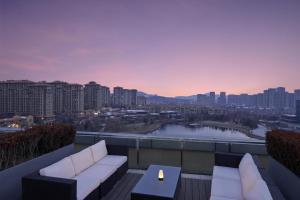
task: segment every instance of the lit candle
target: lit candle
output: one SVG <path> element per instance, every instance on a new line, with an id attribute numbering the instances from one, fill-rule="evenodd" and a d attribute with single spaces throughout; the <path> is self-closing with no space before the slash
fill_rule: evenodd
<path id="1" fill-rule="evenodd" d="M 158 177 L 158 178 L 161 182 L 164 178 L 164 175 L 163 170 L 159 170 Z"/>

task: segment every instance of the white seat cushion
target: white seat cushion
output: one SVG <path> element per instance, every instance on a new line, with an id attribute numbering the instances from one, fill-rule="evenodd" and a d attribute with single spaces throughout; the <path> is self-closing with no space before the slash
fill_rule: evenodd
<path id="1" fill-rule="evenodd" d="M 241 182 L 239 180 L 229 179 L 218 178 L 214 178 L 212 179 L 211 196 L 220 197 L 224 197 L 232 199 L 237 199 L 242 200 L 243 198 Z"/>
<path id="2" fill-rule="evenodd" d="M 69 179 L 74 177 L 75 176 L 75 172 L 72 161 L 71 161 L 70 157 L 67 157 L 45 168 L 39 170 L 40 174 L 40 175 L 45 176 L 55 177 L 60 178 L 64 178 Z"/>
<path id="3" fill-rule="evenodd" d="M 95 176 L 94 175 L 94 174 L 90 172 L 88 173 L 84 173 L 87 171 L 84 171 L 84 172 L 73 178 L 73 179 L 77 180 L 77 200 L 81 200 L 88 196 L 88 195 L 100 185 L 100 179 Z"/>
<path id="4" fill-rule="evenodd" d="M 273 199 L 271 195 L 267 185 L 266 185 L 265 181 L 261 180 L 258 180 L 254 186 L 251 189 L 248 193 L 244 194 L 245 199 L 248 200 L 271 200 Z"/>
<path id="5" fill-rule="evenodd" d="M 97 178 L 100 182 L 101 183 L 103 182 L 108 178 L 115 172 L 116 172 L 117 168 L 116 166 L 104 165 L 93 165 L 80 174 L 81 175 L 93 176 L 93 177 Z"/>
<path id="6" fill-rule="evenodd" d="M 252 188 L 256 183 L 258 180 L 262 179 L 260 174 L 255 164 L 250 162 L 245 166 L 243 167 L 239 170 L 240 172 L 241 181 L 242 185 L 243 193 L 245 196 Z"/>
<path id="7" fill-rule="evenodd" d="M 79 200 L 83 199 L 99 186 L 103 182 L 113 174 L 117 169 L 118 168 L 106 165 L 93 165 L 84 171 L 74 178 L 75 179 L 77 180 L 77 199 Z"/>
<path id="8" fill-rule="evenodd" d="M 225 167 L 219 166 L 214 166 L 213 173 L 213 177 L 219 178 L 223 178 L 227 179 L 225 178 L 237 180 L 241 181 L 240 180 L 240 174 L 238 168 Z"/>
<path id="9" fill-rule="evenodd" d="M 87 148 L 77 153 L 70 156 L 73 163 L 73 164 L 75 171 L 76 175 L 78 175 L 83 171 L 94 164 L 93 158 L 92 155 L 90 148 Z"/>
<path id="10" fill-rule="evenodd" d="M 107 150 L 105 140 L 101 140 L 101 141 L 89 147 L 91 150 L 94 162 L 97 162 L 98 161 L 107 155 Z"/>
<path id="11" fill-rule="evenodd" d="M 103 158 L 104 159 L 99 160 L 96 164 L 107 165 L 111 165 L 119 167 L 127 161 L 127 156 L 112 155 L 108 155 Z"/>

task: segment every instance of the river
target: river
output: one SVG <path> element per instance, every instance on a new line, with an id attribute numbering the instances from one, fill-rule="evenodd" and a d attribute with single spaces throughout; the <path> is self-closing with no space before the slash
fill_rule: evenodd
<path id="1" fill-rule="evenodd" d="M 223 129 L 208 127 L 203 127 L 191 128 L 180 125 L 167 125 L 159 129 L 148 134 L 148 135 L 166 137 L 187 138 L 204 139 L 231 140 L 256 140 L 254 139 L 249 137 L 245 134 L 241 132 L 233 130 Z"/>

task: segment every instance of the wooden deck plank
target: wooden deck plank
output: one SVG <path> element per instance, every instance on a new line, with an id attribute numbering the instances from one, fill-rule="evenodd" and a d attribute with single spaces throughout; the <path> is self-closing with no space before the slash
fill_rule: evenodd
<path id="1" fill-rule="evenodd" d="M 193 200 L 195 200 L 200 199 L 200 194 L 199 185 L 200 181 L 195 179 L 192 179 L 192 187 L 193 195 L 192 193 Z"/>
<path id="2" fill-rule="evenodd" d="M 107 200 L 112 200 L 116 199 L 119 195 L 121 193 L 125 191 L 123 190 L 125 190 L 128 183 L 130 183 L 130 180 L 132 180 L 132 177 L 135 177 L 135 174 L 131 174 L 129 173 L 127 174 L 123 177 L 121 178 L 123 179 L 119 180 L 112 190 L 102 199 Z"/>
<path id="3" fill-rule="evenodd" d="M 178 195 L 175 200 L 209 200 L 210 196 L 211 181 L 209 180 L 193 179 L 186 178 L 182 178 L 181 181 L 181 187 L 179 191 Z M 121 180 L 117 182 L 113 189 L 102 199 L 105 200 L 130 200 L 130 194 L 132 190 L 142 176 L 142 174 L 128 173 L 121 178 Z"/>
<path id="4" fill-rule="evenodd" d="M 185 195 L 185 200 L 193 200 L 192 197 L 192 183 L 191 179 L 186 179 L 186 183 L 185 187 L 186 189 L 185 194 L 184 197 Z"/>
<path id="5" fill-rule="evenodd" d="M 140 176 L 136 176 L 134 179 L 135 184 L 134 184 L 130 186 L 128 191 L 124 199 L 129 200 L 131 199 L 131 192 L 135 186 L 138 181 L 139 181 L 142 176 L 141 174 Z"/>
<path id="6" fill-rule="evenodd" d="M 117 194 L 116 198 L 112 200 L 124 200 L 126 199 L 125 197 L 129 195 L 130 195 L 132 188 L 133 190 L 133 188 L 136 184 L 142 175 L 134 174 L 130 174 L 130 177 L 128 182 L 124 182 L 123 186 L 124 184 L 125 186 L 121 192 L 122 193 Z M 128 199 L 130 199 L 130 196 L 129 197 Z"/>
<path id="7" fill-rule="evenodd" d="M 179 200 L 184 200 L 185 187 L 186 179 L 183 179 L 182 177 L 181 182 L 181 186 L 179 192 L 179 194 L 178 194 L 176 199 Z"/>
<path id="8" fill-rule="evenodd" d="M 211 181 L 207 180 L 203 180 L 205 188 L 205 192 L 204 192 L 206 195 L 206 199 L 209 199 L 211 195 Z"/>

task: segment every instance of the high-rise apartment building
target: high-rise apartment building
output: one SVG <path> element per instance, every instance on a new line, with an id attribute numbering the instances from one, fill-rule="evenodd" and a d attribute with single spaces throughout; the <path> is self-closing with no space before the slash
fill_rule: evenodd
<path id="1" fill-rule="evenodd" d="M 286 92 L 285 101 L 285 108 L 287 109 L 294 110 L 295 108 L 295 94 L 293 93 Z"/>
<path id="2" fill-rule="evenodd" d="M 264 107 L 264 99 L 263 95 L 264 97 L 263 93 L 258 93 L 260 94 L 257 94 L 256 100 L 257 98 L 256 102 L 256 106 L 261 108 Z"/>
<path id="3" fill-rule="evenodd" d="M 112 105 L 115 107 L 127 107 L 136 106 L 137 104 L 137 90 L 133 89 L 125 89 L 121 87 L 114 87 L 114 91 L 112 101 L 113 99 Z"/>
<path id="4" fill-rule="evenodd" d="M 54 97 L 53 98 L 53 105 L 54 113 L 56 114 L 60 114 L 64 113 L 66 109 L 65 106 L 65 93 L 66 87 L 68 84 L 69 83 L 59 81 L 55 81 L 50 83 L 49 84 L 53 86 Z"/>
<path id="5" fill-rule="evenodd" d="M 28 86 L 32 84 L 33 84 L 33 82 L 25 80 L 9 80 L 7 81 L 1 81 L 0 84 L 0 113 L 4 113 L 21 114 L 27 114 L 28 112 Z"/>
<path id="6" fill-rule="evenodd" d="M 54 114 L 53 104 L 54 94 L 53 86 L 50 85 L 43 82 L 35 84 L 33 84 L 28 87 L 28 113 L 35 116 L 36 117 L 42 117 L 40 118 L 47 117 L 52 117 Z"/>
<path id="7" fill-rule="evenodd" d="M 279 87 L 275 89 L 274 105 L 274 108 L 278 110 L 281 110 L 285 108 L 286 92 L 284 87 Z"/>
<path id="8" fill-rule="evenodd" d="M 105 107 L 106 107 L 110 106 L 111 100 L 110 102 L 111 96 L 109 87 L 103 86 L 101 86 L 101 91 L 100 89 L 101 97 L 101 105 Z"/>
<path id="9" fill-rule="evenodd" d="M 228 105 L 234 106 L 239 105 L 240 105 L 239 102 L 239 95 L 235 95 L 231 94 L 229 95 L 228 96 Z"/>
<path id="10" fill-rule="evenodd" d="M 113 92 L 113 102 L 112 102 L 114 107 L 119 107 L 123 106 L 124 99 L 123 101 L 124 94 L 124 89 L 121 87 L 114 87 Z"/>
<path id="11" fill-rule="evenodd" d="M 79 84 L 68 84 L 67 86 L 66 84 L 65 93 L 64 101 L 65 107 L 65 113 L 79 113 L 83 111 L 84 109 L 84 97 L 83 86 Z"/>
<path id="12" fill-rule="evenodd" d="M 208 102 L 212 105 L 216 104 L 215 103 L 215 92 L 210 92 L 209 95 L 210 100 L 209 101 L 211 102 Z"/>
<path id="13" fill-rule="evenodd" d="M 129 89 L 124 89 L 123 92 L 123 100 L 122 105 L 127 107 L 128 106 L 132 105 L 131 104 L 131 93 Z"/>
<path id="14" fill-rule="evenodd" d="M 100 109 L 102 105 L 101 96 L 101 86 L 95 82 L 90 82 L 84 86 L 84 109 L 87 110 L 89 109 L 96 110 Z"/>
<path id="15" fill-rule="evenodd" d="M 221 105 L 226 105 L 227 101 L 226 100 L 226 92 L 220 92 L 220 95 L 218 99 L 218 104 Z"/>
<path id="16" fill-rule="evenodd" d="M 300 123 L 300 100 L 296 100 L 296 116 L 299 123 Z"/>
<path id="17" fill-rule="evenodd" d="M 197 104 L 201 105 L 205 105 L 206 106 L 210 104 L 210 97 L 204 94 L 198 94 L 197 97 Z"/>
<path id="18" fill-rule="evenodd" d="M 137 105 L 139 106 L 143 106 L 147 104 L 147 98 L 144 96 L 137 96 Z"/>
<path id="19" fill-rule="evenodd" d="M 294 96 L 295 100 L 300 100 L 300 89 L 296 89 L 295 91 L 294 89 L 294 93 L 295 97 Z"/>
<path id="20" fill-rule="evenodd" d="M 131 100 L 130 105 L 132 106 L 136 106 L 137 104 L 137 90 L 136 89 L 132 89 L 131 88 L 130 93 L 131 99 L 130 97 Z"/>

